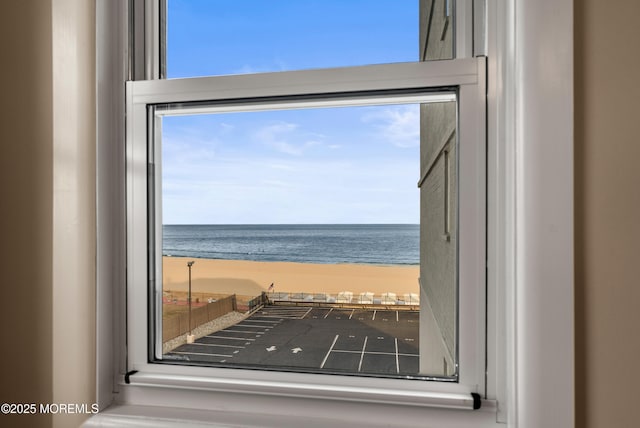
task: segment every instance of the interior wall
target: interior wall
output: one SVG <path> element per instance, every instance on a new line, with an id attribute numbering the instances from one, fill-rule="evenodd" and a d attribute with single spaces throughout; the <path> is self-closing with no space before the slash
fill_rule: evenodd
<path id="1" fill-rule="evenodd" d="M 638 80 L 640 65 L 640 28 L 637 24 L 640 13 L 640 3 L 635 0 L 575 0 L 575 203 L 575 223 L 576 375 L 576 426 L 589 428 L 638 426 L 637 404 L 640 375 L 637 362 L 640 357 L 640 277 L 639 273 L 640 253 L 640 141 L 638 130 L 640 115 L 640 87 Z"/>
<path id="2" fill-rule="evenodd" d="M 95 6 L 95 0 L 52 0 L 52 45 L 53 63 L 52 70 L 53 92 L 53 319 L 53 402 L 83 405 L 89 409 L 96 400 L 95 352 L 96 226 L 96 150 L 96 137 Z M 88 416 L 86 412 L 69 414 L 55 414 L 52 426 L 62 428 L 80 425 Z"/>
<path id="3" fill-rule="evenodd" d="M 0 203 L 0 329 L 3 349 L 0 355 L 0 402 L 46 404 L 91 404 L 95 402 L 95 47 L 94 0 L 22 0 L 2 3 L 0 13 L 0 51 L 3 57 L 0 72 Z M 38 407 L 37 415 L 0 415 L 0 426 L 23 427 L 76 427 L 86 418 L 86 414 L 41 414 Z"/>
<path id="4" fill-rule="evenodd" d="M 52 288 L 52 95 L 51 2 L 46 0 L 24 0 L 13 2 L 3 2 L 0 17 L 0 50 L 2 54 L 0 112 L 0 333 L 2 341 L 0 356 L 0 403 L 48 403 L 52 401 Z M 16 427 L 47 427 L 51 425 L 51 415 L 0 415 L 0 425 Z"/>

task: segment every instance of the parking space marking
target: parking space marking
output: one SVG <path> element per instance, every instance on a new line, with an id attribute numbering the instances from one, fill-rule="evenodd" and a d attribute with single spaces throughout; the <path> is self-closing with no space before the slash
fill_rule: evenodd
<path id="1" fill-rule="evenodd" d="M 358 372 L 360 372 L 361 371 L 362 363 L 364 357 L 368 336 L 365 336 L 364 344 L 363 345 L 362 352 L 358 368 Z"/>
<path id="2" fill-rule="evenodd" d="M 287 307 L 268 307 L 235 325 L 206 336 L 205 343 L 195 342 L 193 347 L 179 348 L 170 353 L 176 358 L 215 363 L 226 358 L 229 362 L 240 363 L 259 361 L 263 358 L 255 352 L 273 345 L 267 338 L 271 337 L 267 332 L 278 336 L 289 334 L 296 338 L 304 336 L 300 329 L 303 324 L 306 328 L 319 329 L 317 334 L 322 335 L 322 348 L 312 347 L 315 361 L 307 366 L 303 361 L 310 353 L 297 352 L 297 361 L 305 367 L 319 367 L 320 371 L 333 370 L 349 370 L 353 373 L 386 373 L 390 374 L 417 373 L 419 354 L 415 348 L 419 339 L 412 336 L 420 316 L 414 311 L 406 311 L 397 309 L 351 308 L 307 306 Z M 265 356 L 278 353 L 263 351 Z M 273 365 L 269 360 L 264 361 L 265 366 Z M 308 351 L 302 341 L 299 347 Z M 394 312 L 397 325 L 392 325 Z M 294 321 L 306 319 L 302 325 Z M 329 349 L 323 357 L 321 349 Z M 322 361 L 318 366 L 318 360 L 322 355 Z M 309 343 L 316 342 L 314 338 Z M 296 349 L 293 345 L 288 347 Z"/>
<path id="3" fill-rule="evenodd" d="M 226 345 L 220 344 L 215 344 L 196 342 L 194 342 L 188 345 L 208 346 L 217 347 L 221 347 L 236 348 L 245 349 L 245 346 Z"/>
<path id="4" fill-rule="evenodd" d="M 397 338 L 394 338 L 395 342 L 395 351 L 396 365 L 397 373 L 399 373 L 400 372 L 399 368 L 399 364 L 398 347 L 398 342 Z"/>
<path id="5" fill-rule="evenodd" d="M 240 340 L 251 341 L 255 341 L 255 339 L 247 338 L 238 338 L 234 337 L 220 336 L 208 335 L 203 337 L 216 338 L 232 340 Z M 252 333 L 254 333 L 253 331 Z"/>
<path id="6" fill-rule="evenodd" d="M 321 369 L 323 368 L 325 364 L 335 345 L 339 337 L 339 335 L 336 335 L 332 344 L 330 348 L 322 362 L 320 368 Z"/>
<path id="7" fill-rule="evenodd" d="M 243 323 L 239 323 L 239 324 L 234 325 L 236 326 L 246 328 L 266 329 L 270 329 L 274 327 L 270 326 L 266 326 L 252 325 L 247 325 Z M 229 328 L 231 328 L 230 326 Z"/>
<path id="8" fill-rule="evenodd" d="M 367 351 L 363 354 L 368 355 L 379 355 L 394 356 L 397 355 L 393 352 L 371 351 Z M 337 350 L 335 349 L 330 352 L 335 353 L 343 353 L 356 354 L 360 354 L 363 352 L 360 350 L 353 351 L 351 350 Z M 419 357 L 419 354 L 401 353 L 396 354 L 402 357 Z"/>
<path id="9" fill-rule="evenodd" d="M 173 351 L 169 353 L 171 354 L 190 355 L 210 356 L 217 357 L 222 357 L 231 358 L 234 356 L 230 355 L 219 354 L 201 353 L 182 351 Z"/>
<path id="10" fill-rule="evenodd" d="M 233 333 L 252 334 L 256 332 L 254 331 L 247 331 L 231 330 L 232 328 L 236 328 L 236 326 L 230 326 L 223 330 L 219 330 L 212 333 Z"/>
<path id="11" fill-rule="evenodd" d="M 250 319 L 246 319 L 242 321 L 243 323 L 247 322 L 254 323 L 261 323 L 274 324 L 278 324 L 282 321 L 266 320 Z"/>

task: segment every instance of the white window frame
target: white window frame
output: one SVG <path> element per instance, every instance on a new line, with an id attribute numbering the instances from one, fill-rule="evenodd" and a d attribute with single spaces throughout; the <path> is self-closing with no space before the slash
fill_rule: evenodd
<path id="1" fill-rule="evenodd" d="M 573 426 L 573 314 L 572 59 L 572 4 L 571 0 L 505 1 L 488 0 L 488 181 L 488 224 L 490 239 L 488 250 L 488 279 L 496 286 L 487 295 L 488 339 L 487 396 L 496 400 L 485 402 L 480 412 L 455 411 L 407 406 L 402 411 L 405 426 L 561 426 Z M 270 406 L 283 404 L 282 398 L 262 394 L 274 392 L 251 388 L 253 393 L 243 396 L 243 406 L 238 405 L 238 395 L 186 388 L 184 375 L 176 374 L 161 389 L 124 383 L 124 296 L 116 285 L 124 282 L 122 207 L 123 149 L 117 144 L 122 138 L 123 81 L 126 77 L 123 32 L 108 33 L 107 28 L 123 28 L 122 17 L 127 12 L 121 3 L 98 0 L 98 205 L 98 400 L 102 409 L 114 402 L 110 408 L 90 420 L 86 426 L 117 420 L 122 427 L 136 415 L 149 417 L 147 426 L 171 426 L 168 417 L 181 417 L 180 426 L 215 416 L 221 424 L 236 423 L 257 426 L 298 426 L 307 411 L 318 410 L 318 399 L 296 399 L 291 419 L 274 416 Z M 398 406 L 356 402 L 321 408 L 332 413 L 329 418 L 370 426 L 394 422 L 390 415 Z M 549 60 L 542 63 L 538 55 L 542 48 Z M 321 387 L 314 392 L 320 396 L 328 390 Z M 241 380 L 236 385 L 241 389 L 249 385 Z M 169 406 L 164 410 L 143 406 Z M 546 207 L 552 205 L 556 208 L 551 215 Z M 248 402 L 254 411 L 246 413 Z M 368 415 L 363 423 L 361 411 Z"/>
<path id="2" fill-rule="evenodd" d="M 473 405 L 472 393 L 484 394 L 484 337 L 485 185 L 485 58 L 461 60 L 383 65 L 231 76 L 128 82 L 127 166 L 128 332 L 128 367 L 138 372 L 131 381 L 136 384 L 170 382 L 165 376 L 179 373 L 184 376 L 191 374 L 199 385 L 210 383 L 212 388 L 235 390 L 238 378 L 254 389 L 262 388 L 273 393 L 294 396 L 319 393 L 313 384 L 336 385 L 331 395 L 344 400 L 374 400 L 373 395 L 386 402 L 406 403 L 412 400 L 427 405 L 436 392 L 439 405 L 452 398 L 452 405 L 471 409 Z M 442 383 L 366 379 L 344 376 L 311 375 L 220 369 L 206 369 L 149 363 L 148 337 L 151 331 L 149 319 L 140 308 L 161 304 L 162 288 L 157 279 L 148 278 L 150 259 L 148 255 L 150 238 L 160 243 L 162 230 L 157 223 L 155 233 L 148 231 L 148 219 L 154 215 L 158 222 L 161 208 L 159 184 L 155 188 L 155 207 L 147 208 L 150 179 L 160 180 L 160 147 L 153 148 L 155 116 L 163 115 L 150 107 L 169 103 L 222 102 L 216 107 L 191 107 L 181 113 L 243 110 L 248 111 L 358 104 L 367 101 L 373 105 L 391 102 L 415 102 L 416 95 L 371 95 L 396 90 L 409 90 L 420 93 L 419 89 L 436 90 L 440 87 L 457 87 L 459 172 L 459 314 L 458 348 L 460 371 L 458 383 Z M 156 267 L 154 278 L 161 278 L 160 265 Z M 155 294 L 154 302 L 148 303 L 150 294 Z M 158 316 L 155 320 L 158 329 L 162 322 Z M 321 100 L 314 100 L 313 95 L 322 94 Z M 155 172 L 151 174 L 146 157 Z M 330 97 L 339 93 L 339 101 Z M 394 391 L 385 395 L 384 388 Z M 160 331 L 155 331 L 156 338 L 161 337 Z M 296 101 L 290 99 L 297 96 L 303 99 Z M 251 100 L 238 104 L 235 100 Z M 162 346 L 156 342 L 156 352 Z M 291 388 L 281 382 L 286 379 Z M 146 285 L 153 281 L 152 290 Z M 416 169 L 416 183 L 420 173 Z M 285 96 L 285 101 L 275 101 Z"/>

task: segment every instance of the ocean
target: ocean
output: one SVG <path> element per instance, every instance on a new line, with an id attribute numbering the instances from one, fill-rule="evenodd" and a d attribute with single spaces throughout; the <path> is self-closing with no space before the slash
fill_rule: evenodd
<path id="1" fill-rule="evenodd" d="M 163 255 L 216 259 L 260 261 L 278 261 L 308 263 L 334 264 L 343 263 L 395 265 L 419 265 L 419 225 L 382 224 L 378 225 L 371 224 L 331 225 L 163 225 Z"/>

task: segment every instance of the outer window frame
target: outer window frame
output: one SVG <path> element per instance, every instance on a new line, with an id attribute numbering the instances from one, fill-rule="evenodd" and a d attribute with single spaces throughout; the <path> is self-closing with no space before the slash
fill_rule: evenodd
<path id="1" fill-rule="evenodd" d="M 496 238 L 488 247 L 488 278 L 496 287 L 488 293 L 488 339 L 487 394 L 497 399 L 497 408 L 486 402 L 480 412 L 422 409 L 417 413 L 409 406 L 403 416 L 408 426 L 513 426 L 573 426 L 573 323 L 572 194 L 572 0 L 514 1 L 487 0 L 488 99 L 489 233 Z M 221 424 L 262 421 L 264 426 L 287 426 L 282 417 L 266 415 L 273 398 L 259 395 L 255 412 L 265 411 L 260 418 L 243 417 L 232 396 L 174 389 L 140 388 L 125 383 L 125 325 L 123 283 L 125 265 L 122 243 L 124 235 L 124 192 L 123 188 L 124 80 L 131 76 L 127 67 L 126 6 L 123 2 L 98 0 L 96 4 L 98 29 L 98 60 L 98 186 L 97 397 L 102 411 L 85 425 L 92 426 L 110 422 L 125 426 L 128 422 L 151 426 L 172 426 L 168 418 L 182 418 L 181 426 L 188 426 L 188 421 L 208 420 L 213 414 Z M 356 408 L 370 412 L 368 420 L 386 421 L 390 406 L 352 403 L 348 410 L 330 409 L 334 419 L 358 424 L 351 411 Z M 537 74 L 541 50 L 546 53 L 546 72 Z M 554 219 L 550 219 L 544 208 L 550 204 L 556 207 Z M 192 410 L 210 408 L 212 398 L 222 400 L 209 412 Z M 551 347 L 555 350 L 553 363 L 545 356 Z M 298 402 L 300 416 L 310 404 Z M 176 396 L 187 394 L 187 401 L 176 402 Z M 547 224 L 553 224 L 555 232 L 549 236 Z M 290 426 L 305 420 L 301 417 L 290 422 Z M 552 395 L 546 390 L 552 383 L 554 391 Z M 143 406 L 183 407 L 175 409 Z M 561 264 L 552 262 L 560 257 Z"/>
<path id="2" fill-rule="evenodd" d="M 237 392 L 238 379 L 255 389 L 264 388 L 265 392 L 288 396 L 319 395 L 316 383 L 323 389 L 334 383 L 334 391 L 326 391 L 333 397 L 345 400 L 393 402 L 398 404 L 433 405 L 434 401 L 446 407 L 472 408 L 477 405 L 470 393 L 484 394 L 484 320 L 485 178 L 485 62 L 483 58 L 423 63 L 410 63 L 232 76 L 128 82 L 127 164 L 128 284 L 127 298 L 128 308 L 128 368 L 138 372 L 130 378 L 135 385 L 171 383 L 170 376 L 181 373 L 183 387 L 189 384 L 186 376 L 193 376 L 193 384 Z M 154 210 L 145 205 L 148 199 L 150 177 L 155 176 L 155 156 L 148 144 L 154 133 L 152 106 L 160 104 L 210 101 L 215 102 L 231 102 L 249 99 L 248 106 L 267 98 L 327 96 L 329 102 L 334 94 L 365 94 L 397 90 L 415 90 L 457 87 L 459 123 L 457 135 L 460 152 L 460 214 L 459 227 L 462 235 L 459 253 L 459 363 L 461 368 L 458 383 L 436 384 L 427 382 L 294 373 L 245 371 L 236 369 L 167 366 L 147 362 L 152 351 L 147 346 L 150 326 L 160 321 L 151 314 L 146 315 L 138 308 L 157 305 L 162 292 L 154 284 L 159 271 L 150 265 L 147 256 L 149 238 L 157 237 L 147 229 L 148 219 Z"/>

